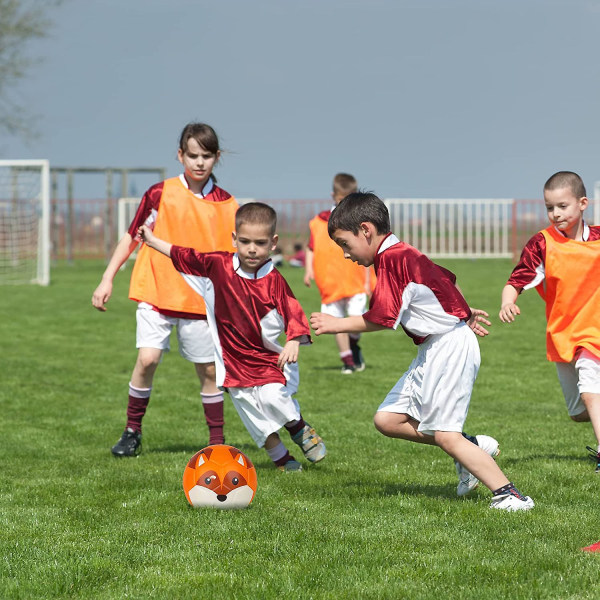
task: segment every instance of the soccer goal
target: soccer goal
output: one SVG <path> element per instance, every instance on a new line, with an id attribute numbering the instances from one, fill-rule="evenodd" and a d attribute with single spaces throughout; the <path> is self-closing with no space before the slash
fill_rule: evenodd
<path id="1" fill-rule="evenodd" d="M 0 160 L 0 285 L 17 284 L 31 284 L 48 285 L 50 280 L 50 175 L 49 162 L 45 160 Z"/>

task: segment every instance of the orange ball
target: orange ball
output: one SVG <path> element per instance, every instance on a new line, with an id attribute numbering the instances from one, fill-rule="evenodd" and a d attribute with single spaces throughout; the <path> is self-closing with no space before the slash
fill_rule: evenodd
<path id="1" fill-rule="evenodd" d="M 227 445 L 211 445 L 197 452 L 189 461 L 183 473 L 183 488 L 188 502 L 195 507 L 212 507 L 222 509 L 230 509 L 245 508 L 251 503 L 257 488 L 257 478 L 256 471 L 250 459 L 235 447 Z"/>

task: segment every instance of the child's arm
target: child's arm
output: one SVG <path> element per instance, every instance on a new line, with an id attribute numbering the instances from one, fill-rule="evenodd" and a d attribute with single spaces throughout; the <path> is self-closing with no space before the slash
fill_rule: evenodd
<path id="1" fill-rule="evenodd" d="M 114 277 L 121 267 L 127 260 L 138 244 L 138 240 L 133 240 L 131 236 L 127 231 L 123 236 L 117 245 L 103 275 L 100 283 L 93 293 L 92 299 L 92 303 L 95 308 L 102 312 L 106 311 L 106 305 L 112 294 Z"/>
<path id="2" fill-rule="evenodd" d="M 386 327 L 366 320 L 361 316 L 353 316 L 342 318 L 338 318 L 322 313 L 312 313 L 310 319 L 310 323 L 316 335 L 326 334 L 349 333 L 359 333 L 389 329 Z"/>
<path id="3" fill-rule="evenodd" d="M 160 239 L 154 235 L 152 229 L 145 225 L 142 225 L 138 230 L 138 234 L 141 240 L 146 243 L 149 247 L 154 249 L 169 257 L 170 257 L 171 253 L 172 244 Z"/>
<path id="4" fill-rule="evenodd" d="M 519 295 L 519 290 L 512 285 L 508 284 L 503 288 L 501 299 L 501 308 L 499 313 L 499 317 L 502 322 L 509 323 L 514 321 L 516 315 L 520 315 L 520 308 L 517 306 L 516 301 Z"/>
<path id="5" fill-rule="evenodd" d="M 307 287 L 311 287 L 311 281 L 314 280 L 314 254 L 312 250 L 307 247 L 305 253 L 305 268 L 304 283 Z"/>
<path id="6" fill-rule="evenodd" d="M 301 339 L 297 338 L 292 340 L 287 341 L 280 354 L 278 358 L 277 364 L 280 369 L 283 369 L 284 366 L 289 363 L 296 363 L 298 359 L 300 342 Z"/>

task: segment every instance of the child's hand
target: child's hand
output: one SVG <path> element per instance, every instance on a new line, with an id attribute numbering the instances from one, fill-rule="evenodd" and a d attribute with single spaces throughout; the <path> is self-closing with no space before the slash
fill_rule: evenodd
<path id="1" fill-rule="evenodd" d="M 304 282 L 305 286 L 310 287 L 311 287 L 311 281 L 314 280 L 314 276 L 309 272 L 305 272 L 304 278 Z"/>
<path id="2" fill-rule="evenodd" d="M 490 327 L 491 323 L 487 318 L 489 316 L 487 312 L 479 309 L 471 308 L 471 316 L 467 323 L 472 330 L 480 337 L 484 337 L 489 334 L 488 330 L 480 324 L 482 323 Z"/>
<path id="3" fill-rule="evenodd" d="M 327 314 L 318 312 L 320 313 L 312 313 L 310 317 L 310 324 L 316 335 L 331 333 L 338 333 L 336 325 L 338 320 L 337 318 Z"/>
<path id="4" fill-rule="evenodd" d="M 289 340 L 285 345 L 283 349 L 278 358 L 277 364 L 279 368 L 283 370 L 284 366 L 289 363 L 296 363 L 298 358 L 299 352 L 299 341 L 295 340 Z"/>
<path id="5" fill-rule="evenodd" d="M 502 306 L 499 315 L 500 320 L 505 323 L 509 323 L 515 321 L 515 316 L 520 315 L 520 310 L 518 306 L 514 303 L 507 303 Z"/>
<path id="6" fill-rule="evenodd" d="M 140 240 L 148 244 L 150 244 L 155 237 L 151 228 L 147 225 L 143 225 L 138 228 L 137 234 Z"/>

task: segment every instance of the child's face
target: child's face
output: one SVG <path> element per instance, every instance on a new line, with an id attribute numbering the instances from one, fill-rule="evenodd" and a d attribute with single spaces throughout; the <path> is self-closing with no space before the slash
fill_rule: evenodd
<path id="1" fill-rule="evenodd" d="M 336 229 L 333 234 L 333 240 L 343 251 L 345 258 L 364 266 L 367 267 L 373 264 L 377 250 L 372 242 L 370 243 L 371 238 L 365 224 L 361 224 L 361 228 L 358 234 L 346 230 Z"/>
<path id="2" fill-rule="evenodd" d="M 586 197 L 578 198 L 574 195 L 570 188 L 560 188 L 553 190 L 544 190 L 544 198 L 547 212 L 550 222 L 569 238 L 574 238 L 582 235 L 580 230 L 583 220 L 583 212 L 589 202 Z"/>
<path id="3" fill-rule="evenodd" d="M 185 151 L 179 149 L 178 154 L 178 159 L 184 167 L 185 176 L 188 180 L 196 183 L 202 186 L 206 183 L 211 174 L 213 169 L 219 158 L 219 153 L 215 154 L 206 150 L 193 138 L 190 138 L 187 142 L 187 147 Z"/>
<path id="4" fill-rule="evenodd" d="M 261 224 L 252 224 L 249 223 L 241 225 L 232 235 L 233 244 L 237 251 L 241 267 L 246 273 L 255 273 L 268 259 L 271 253 L 276 247 L 278 240 L 278 235 L 271 235 L 269 226 Z"/>

